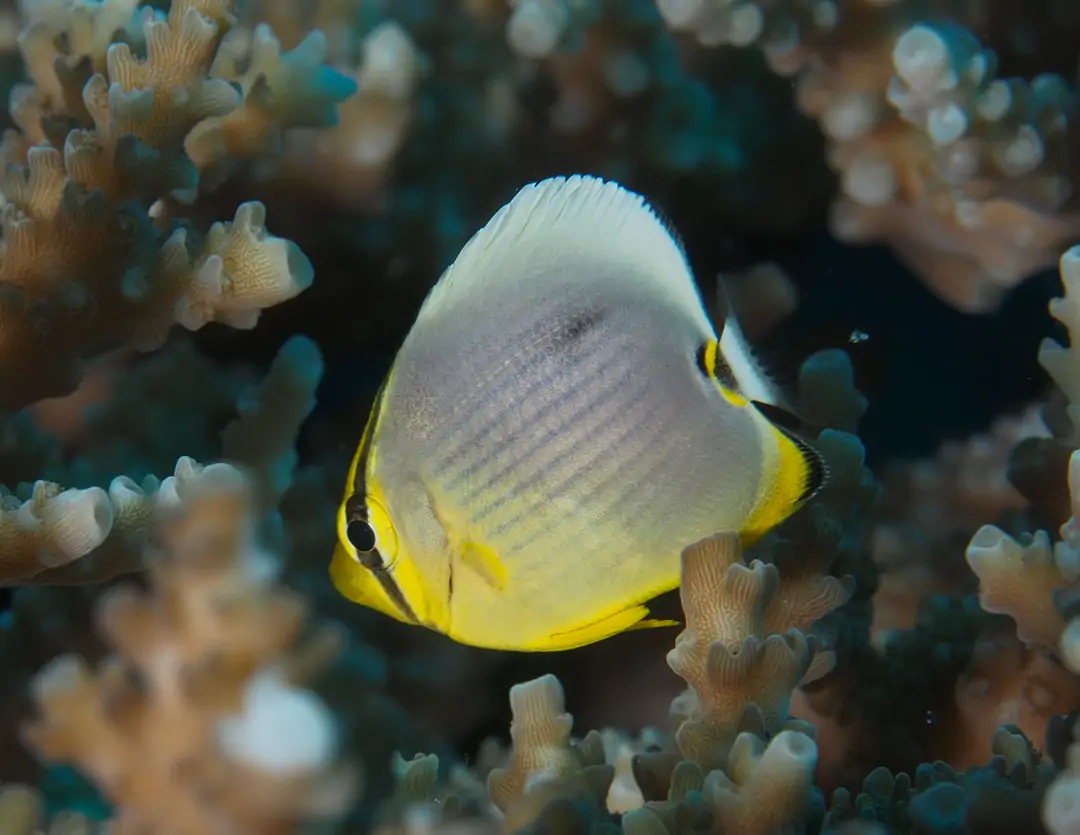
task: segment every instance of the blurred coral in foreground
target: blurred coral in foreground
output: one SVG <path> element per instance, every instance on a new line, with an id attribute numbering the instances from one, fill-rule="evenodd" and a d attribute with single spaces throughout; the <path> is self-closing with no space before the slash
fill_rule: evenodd
<path id="1" fill-rule="evenodd" d="M 981 0 L 625 0 L 476 0 L 375 4 L 352 0 L 178 0 L 141 7 L 133 0 L 24 0 L 18 46 L 29 80 L 14 86 L 0 192 L 0 481 L 0 586 L 18 587 L 0 623 L 0 833 L 112 833 L 487 832 L 766 835 L 794 833 L 1079 833 L 1080 747 L 1075 742 L 1080 624 L 1080 422 L 1080 250 L 1061 251 L 1078 237 L 1075 90 L 1056 75 L 1006 79 L 997 67 L 1019 5 Z M 1057 397 L 875 480 L 856 432 L 868 406 L 844 351 L 821 350 L 801 364 L 794 397 L 800 433 L 829 463 L 830 483 L 805 509 L 744 553 L 736 536 L 718 534 L 683 551 L 682 632 L 625 635 L 578 655 L 535 660 L 472 651 L 348 605 L 325 581 L 340 483 L 363 419 L 355 346 L 365 325 L 411 307 L 471 231 L 520 184 L 557 170 L 599 172 L 690 211 L 709 236 L 804 228 L 831 199 L 830 230 L 843 241 L 887 243 L 944 301 L 968 312 L 993 310 L 1007 289 L 1058 261 L 1065 290 L 1051 311 L 1070 333 L 1068 347 L 1048 340 L 1039 353 Z M 244 358 L 183 334 L 211 323 L 250 330 L 269 308 L 324 288 L 319 247 L 341 260 L 318 313 Z M 775 268 L 754 267 L 733 285 L 750 337 L 766 333 L 797 306 L 798 289 Z M 299 328 L 347 348 L 349 405 L 312 419 L 325 356 Z M 510 746 L 473 738 L 506 729 L 498 709 L 508 700 Z M 577 680 L 585 670 L 607 688 L 598 696 Z M 420 276 L 414 297 L 400 292 L 403 275 Z M 604 726 L 613 698 L 623 727 Z"/>
<path id="2" fill-rule="evenodd" d="M 303 684 L 329 662 L 338 640 L 333 632 L 317 632 L 300 643 L 305 607 L 296 595 L 273 587 L 274 557 L 258 548 L 250 485 L 239 470 L 223 463 L 202 468 L 188 461 L 186 481 L 166 480 L 156 522 L 163 554 L 150 571 L 150 591 L 114 586 L 97 604 L 98 627 L 114 652 L 94 672 L 77 656 L 59 657 L 37 675 L 32 687 L 40 715 L 23 731 L 27 746 L 48 760 L 74 763 L 91 778 L 117 810 L 116 825 L 120 832 L 290 832 L 306 817 L 338 815 L 349 806 L 356 776 L 337 760 L 337 733 L 333 715 Z"/>

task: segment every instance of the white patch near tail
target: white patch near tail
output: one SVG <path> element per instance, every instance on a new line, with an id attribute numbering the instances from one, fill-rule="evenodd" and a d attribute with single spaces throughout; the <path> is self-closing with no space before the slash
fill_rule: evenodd
<path id="1" fill-rule="evenodd" d="M 748 399 L 784 408 L 788 405 L 780 386 L 771 379 L 760 362 L 754 354 L 734 315 L 729 315 L 724 325 L 722 335 L 719 342 L 719 350 L 735 378 L 739 392 Z"/>
<path id="2" fill-rule="evenodd" d="M 582 282 L 596 275 L 638 277 L 663 286 L 670 298 L 707 323 L 707 316 L 681 246 L 643 197 L 615 183 L 584 174 L 568 177 L 555 177 L 525 186 L 504 206 L 467 243 L 426 299 L 420 315 L 429 314 L 444 304 L 453 304 L 498 282 L 502 286 L 516 282 L 532 286 L 545 275 L 558 275 L 578 262 L 583 265 Z M 596 271 L 599 262 L 605 269 Z"/>

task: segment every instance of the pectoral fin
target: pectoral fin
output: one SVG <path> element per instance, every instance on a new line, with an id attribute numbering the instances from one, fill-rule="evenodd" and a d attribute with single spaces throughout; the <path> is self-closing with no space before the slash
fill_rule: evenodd
<path id="1" fill-rule="evenodd" d="M 508 581 L 508 572 L 504 563 L 496 551 L 489 547 L 475 542 L 470 541 L 463 544 L 461 551 L 461 559 L 464 565 L 483 579 L 485 583 L 495 590 L 501 591 L 506 588 Z"/>

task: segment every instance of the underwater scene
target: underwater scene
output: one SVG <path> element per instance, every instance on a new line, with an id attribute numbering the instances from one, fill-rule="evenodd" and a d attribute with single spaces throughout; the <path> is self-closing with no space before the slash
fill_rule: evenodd
<path id="1" fill-rule="evenodd" d="M 0 172 L 0 835 L 1080 835 L 1080 15 L 1076 0 L 0 0 L 0 85 L 6 98 Z"/>

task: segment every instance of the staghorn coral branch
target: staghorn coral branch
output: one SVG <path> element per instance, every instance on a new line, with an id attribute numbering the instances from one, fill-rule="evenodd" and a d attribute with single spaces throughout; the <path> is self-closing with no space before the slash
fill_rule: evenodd
<path id="1" fill-rule="evenodd" d="M 163 483 L 150 476 L 140 486 L 125 475 L 114 479 L 108 489 L 62 490 L 58 485 L 42 481 L 35 483 L 31 497 L 21 502 L 9 495 L 0 506 L 0 585 L 30 585 L 91 583 L 142 569 L 149 555 L 151 523 L 154 512 L 170 494 L 161 492 L 163 485 L 168 492 L 197 476 L 201 469 L 192 459 L 182 458 L 177 462 L 174 474 Z"/>
<path id="2" fill-rule="evenodd" d="M 1021 544 L 994 526 L 988 525 L 979 529 L 972 538 L 965 555 L 970 568 L 978 576 L 980 585 L 979 602 L 985 611 L 1011 616 L 1016 623 L 1018 638 L 1030 646 L 1050 648 L 1057 646 L 1066 622 L 1051 604 L 1054 590 L 1068 587 L 1071 583 L 1059 570 L 1048 535 L 1040 530 L 1029 544 Z"/>
<path id="3" fill-rule="evenodd" d="M 298 336 L 290 339 L 279 352 L 267 375 L 259 386 L 243 394 L 237 404 L 239 417 L 222 431 L 223 457 L 241 463 L 252 474 L 260 506 L 270 509 L 277 508 L 292 481 L 297 461 L 295 444 L 301 425 L 315 406 L 315 390 L 322 376 L 323 362 L 316 344 L 305 337 Z"/>
<path id="4" fill-rule="evenodd" d="M 682 579 L 680 594 L 687 626 L 668 655 L 668 664 L 691 688 L 676 701 L 672 711 L 684 718 L 675 736 L 682 756 L 704 767 L 723 767 L 740 731 L 755 730 L 769 737 L 786 727 L 791 693 L 812 669 L 818 647 L 816 641 L 797 629 L 771 630 L 795 622 L 808 629 L 814 620 L 846 601 L 851 592 L 851 583 L 804 574 L 790 597 L 776 566 L 757 561 L 744 565 L 739 537 L 734 534 L 717 534 L 685 548 L 682 555 Z M 824 668 L 831 666 L 831 656 L 825 656 Z M 824 671 L 816 668 L 815 677 Z"/>
<path id="5" fill-rule="evenodd" d="M 333 721 L 323 703 L 287 676 L 287 670 L 313 672 L 296 640 L 304 621 L 304 607 L 297 596 L 275 587 L 267 572 L 267 557 L 254 541 L 250 486 L 240 470 L 219 463 L 195 472 L 189 481 L 162 484 L 163 501 L 154 523 L 165 553 L 152 572 L 149 592 L 123 586 L 111 589 L 98 604 L 99 629 L 115 653 L 94 671 L 76 656 L 59 656 L 37 676 L 32 689 L 39 716 L 24 728 L 24 740 L 43 758 L 73 763 L 91 778 L 116 807 L 115 831 L 204 835 L 208 832 L 289 833 L 303 820 L 341 814 L 352 796 L 357 778 L 350 766 L 337 760 Z"/>
<path id="6" fill-rule="evenodd" d="M 17 409 L 43 397 L 68 393 L 76 385 L 81 360 L 123 344 L 145 351 L 159 347 L 174 323 L 194 330 L 213 320 L 243 329 L 253 327 L 261 310 L 286 300 L 307 288 L 314 277 L 311 265 L 295 245 L 266 233 L 263 205 L 249 202 L 239 207 L 232 222 L 215 224 L 204 237 L 185 229 L 173 229 L 164 214 L 168 199 L 191 200 L 200 186 L 198 170 L 183 151 L 185 140 L 199 124 L 239 111 L 243 96 L 230 81 L 209 75 L 223 37 L 235 21 L 230 0 L 176 1 L 164 20 L 147 11 L 139 28 L 146 44 L 146 58 L 137 58 L 127 42 L 109 44 L 127 5 L 71 6 L 64 13 L 43 15 L 21 41 L 35 86 L 14 97 L 14 115 L 25 136 L 7 135 L 1 150 L 10 164 L 2 184 L 0 263 L 0 409 Z M 291 127 L 333 123 L 335 105 L 356 90 L 354 82 L 322 65 L 318 35 L 302 51 L 264 56 L 256 71 L 278 95 L 260 130 L 279 138 L 259 146 L 259 153 L 279 143 L 281 132 Z"/>
<path id="7" fill-rule="evenodd" d="M 771 835 L 778 832 L 795 831 L 795 824 L 805 817 L 813 794 L 813 775 L 818 753 L 816 744 L 809 736 L 792 731 L 784 731 L 766 744 L 752 734 L 740 734 L 732 748 L 728 772 L 713 771 L 705 779 L 703 794 L 712 807 L 716 823 L 716 832 L 739 832 L 743 835 Z"/>
<path id="8" fill-rule="evenodd" d="M 593 730 L 578 742 L 571 742 L 572 717 L 566 712 L 562 684 L 551 674 L 511 687 L 510 696 L 512 714 L 511 735 L 513 744 L 509 762 L 490 771 L 487 777 L 487 791 L 491 802 L 504 816 L 503 831 L 515 832 L 537 823 L 551 801 L 568 799 L 596 806 L 602 805 L 610 792 L 615 773 L 614 766 L 606 763 L 603 737 Z"/>
<path id="9" fill-rule="evenodd" d="M 798 108 L 818 122 L 829 144 L 828 162 L 839 174 L 841 194 L 832 207 L 831 230 L 844 242 L 886 242 L 941 298 L 969 313 L 994 310 L 1007 289 L 1053 262 L 1067 243 L 1080 233 L 1080 217 L 1073 178 L 1076 164 L 1077 112 L 1075 95 L 1063 78 L 1044 74 L 1030 81 L 997 77 L 996 56 L 958 23 L 926 20 L 957 11 L 947 3 L 904 0 L 829 0 L 819 3 L 780 0 L 768 3 L 737 0 L 659 0 L 658 7 L 671 30 L 691 32 L 703 46 L 758 46 L 775 72 L 795 77 Z"/>
<path id="10" fill-rule="evenodd" d="M 202 121 L 186 139 L 186 151 L 201 170 L 219 166 L 229 158 L 248 158 L 279 151 L 283 142 L 283 129 L 291 127 L 328 127 L 337 124 L 336 105 L 353 95 L 357 89 L 355 81 L 324 66 L 327 48 L 324 33 L 312 32 L 293 50 L 283 53 L 280 44 L 267 25 L 258 25 L 246 49 L 242 44 L 230 43 L 223 55 L 226 60 L 215 63 L 214 75 L 238 83 L 243 93 L 242 103 L 225 114 Z M 245 64 L 249 66 L 243 74 L 238 69 Z"/>
<path id="11" fill-rule="evenodd" d="M 1059 260 L 1059 270 L 1064 292 L 1063 296 L 1052 299 L 1049 306 L 1051 315 L 1067 328 L 1070 346 L 1066 347 L 1051 338 L 1045 338 L 1039 346 L 1038 360 L 1068 401 L 1067 414 L 1073 430 L 1067 440 L 1074 442 L 1080 440 L 1080 362 L 1076 355 L 1080 337 L 1080 246 L 1076 246 L 1063 253 Z"/>
<path id="12" fill-rule="evenodd" d="M 1069 461 L 1068 482 L 1072 515 L 1060 528 L 1060 540 L 1052 545 L 1047 534 L 1041 530 L 1027 543 L 1019 543 L 994 526 L 984 526 L 973 537 L 966 554 L 969 565 L 980 580 L 980 602 L 985 610 L 1010 615 L 1017 623 L 1017 634 L 1027 645 L 1038 648 L 1059 648 L 1064 663 L 1072 670 L 1080 669 L 1080 618 L 1075 618 L 1075 612 L 1063 612 L 1061 601 L 1075 596 L 1080 580 L 1080 487 L 1080 450 L 1073 452 Z"/>
<path id="13" fill-rule="evenodd" d="M 41 480 L 17 496 L 0 492 L 0 586 L 97 583 L 116 575 L 141 570 L 154 556 L 151 531 L 154 513 L 169 496 L 199 474 L 201 468 L 190 458 L 182 457 L 163 486 L 156 477 L 146 477 L 140 485 L 126 475 L 113 479 L 106 489 L 63 490 L 59 485 Z M 247 467 L 255 484 L 256 500 L 263 512 L 274 513 L 293 480 L 296 461 L 294 444 L 302 424 L 314 406 L 314 392 L 322 374 L 322 358 L 315 343 L 303 337 L 294 337 L 282 348 L 263 382 L 237 402 L 240 417 L 223 432 L 224 455 Z"/>
<path id="14" fill-rule="evenodd" d="M 667 657 L 675 672 L 689 681 L 688 675 L 699 681 L 705 667 L 702 656 L 712 642 L 718 642 L 735 651 L 746 635 L 755 633 L 763 615 L 765 599 L 775 591 L 778 580 L 775 570 L 759 562 L 748 569 L 742 562 L 742 550 L 738 536 L 733 534 L 717 534 L 685 549 L 682 556 L 682 581 L 680 595 L 687 627 L 676 639 L 676 646 Z"/>
<path id="15" fill-rule="evenodd" d="M 553 675 L 546 675 L 536 680 L 512 686 L 509 693 L 512 713 L 511 736 L 513 743 L 512 759 L 508 768 L 493 769 L 488 779 L 488 787 L 494 804 L 505 811 L 527 791 L 529 781 L 538 777 L 561 777 L 579 770 L 580 763 L 569 745 L 573 719 L 566 711 L 562 684 Z"/>

